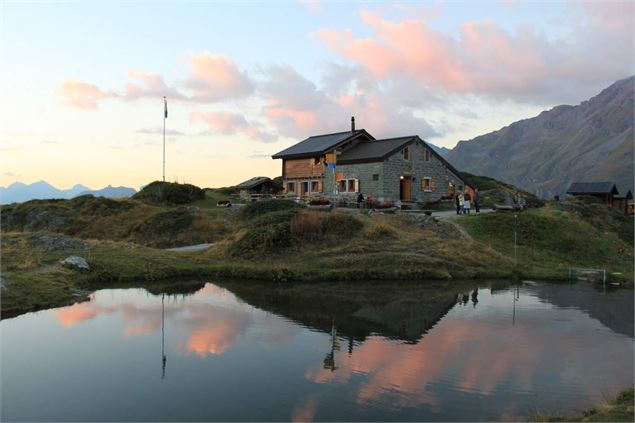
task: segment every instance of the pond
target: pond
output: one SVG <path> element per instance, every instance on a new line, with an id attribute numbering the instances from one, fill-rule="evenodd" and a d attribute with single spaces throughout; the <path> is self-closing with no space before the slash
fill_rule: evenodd
<path id="1" fill-rule="evenodd" d="M 182 421 L 221 420 L 225 421 L 392 420 L 434 421 L 525 420 L 535 412 L 558 412 L 580 410 L 633 383 L 633 290 L 600 293 L 587 283 L 567 284 L 525 283 L 519 286 L 499 286 L 470 282 L 423 287 L 415 284 L 346 285 L 320 284 L 309 287 L 275 287 L 250 283 L 197 283 L 149 289 L 107 289 L 92 293 L 90 301 L 0 321 L 2 421 Z"/>

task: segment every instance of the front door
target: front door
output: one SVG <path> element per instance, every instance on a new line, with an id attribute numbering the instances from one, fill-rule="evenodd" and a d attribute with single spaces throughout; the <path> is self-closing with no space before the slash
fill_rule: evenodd
<path id="1" fill-rule="evenodd" d="M 302 182 L 301 185 L 301 195 L 304 196 L 308 194 L 309 190 L 309 182 Z"/>
<path id="2" fill-rule="evenodd" d="M 411 201 L 411 178 L 409 177 L 404 176 L 400 181 L 400 197 L 401 201 Z"/>

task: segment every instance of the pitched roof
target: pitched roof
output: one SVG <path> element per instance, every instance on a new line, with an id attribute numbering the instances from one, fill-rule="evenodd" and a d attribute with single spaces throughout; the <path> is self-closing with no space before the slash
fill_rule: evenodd
<path id="1" fill-rule="evenodd" d="M 436 150 L 429 145 L 417 135 L 413 135 L 402 137 L 376 140 L 359 143 L 349 150 L 342 153 L 337 160 L 337 164 L 347 164 L 380 161 L 393 154 L 407 144 L 413 141 L 421 142 L 440 162 L 459 178 L 464 182 L 464 184 L 473 188 L 463 175 Z"/>
<path id="2" fill-rule="evenodd" d="M 629 200 L 633 199 L 633 195 L 631 190 L 628 190 L 626 194 L 622 196 L 619 196 L 615 195 L 614 198 L 619 199 L 625 199 Z"/>
<path id="3" fill-rule="evenodd" d="M 349 131 L 330 134 L 319 135 L 310 137 L 284 150 L 279 152 L 272 156 L 272 159 L 311 156 L 323 154 L 345 141 L 362 135 L 363 134 L 372 139 L 373 137 L 364 130 L 360 129 L 353 132 Z"/>
<path id="4" fill-rule="evenodd" d="M 410 136 L 361 142 L 357 144 L 352 148 L 343 152 L 337 159 L 337 164 L 345 164 L 367 162 L 380 161 L 397 151 L 405 145 L 416 139 L 416 136 Z"/>
<path id="5" fill-rule="evenodd" d="M 614 183 L 610 182 L 573 182 L 567 191 L 568 194 L 618 194 L 618 191 Z"/>
<path id="6" fill-rule="evenodd" d="M 235 188 L 246 189 L 250 189 L 264 182 L 273 182 L 269 177 L 259 176 L 258 177 L 254 177 L 247 180 L 236 185 Z"/>

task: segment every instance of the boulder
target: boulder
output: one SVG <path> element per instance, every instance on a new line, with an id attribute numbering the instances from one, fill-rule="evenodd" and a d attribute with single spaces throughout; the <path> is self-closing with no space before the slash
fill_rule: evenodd
<path id="1" fill-rule="evenodd" d="M 89 271 L 90 267 L 86 260 L 79 256 L 69 256 L 61 262 L 64 267 L 76 269 Z"/>
<path id="2" fill-rule="evenodd" d="M 35 210 L 27 214 L 24 230 L 30 232 L 40 230 L 44 228 L 54 232 L 66 224 L 66 219 L 62 216 L 54 212 L 46 210 Z"/>
<path id="3" fill-rule="evenodd" d="M 45 234 L 37 234 L 34 239 L 37 247 L 48 251 L 61 250 L 87 250 L 88 246 L 85 242 L 62 234 Z"/>

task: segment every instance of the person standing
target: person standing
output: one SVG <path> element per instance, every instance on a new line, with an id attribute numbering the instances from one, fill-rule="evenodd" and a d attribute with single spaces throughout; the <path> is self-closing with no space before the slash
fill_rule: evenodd
<path id="1" fill-rule="evenodd" d="M 360 192 L 357 197 L 357 207 L 358 209 L 362 208 L 363 203 L 364 199 L 364 197 L 362 193 Z"/>
<path id="2" fill-rule="evenodd" d="M 474 204 L 475 212 L 478 214 L 480 211 L 479 196 L 479 192 L 478 188 L 475 188 L 474 195 Z"/>
<path id="3" fill-rule="evenodd" d="M 455 196 L 456 214 L 459 215 L 460 213 L 461 207 L 460 209 L 459 194 L 456 194 Z"/>
<path id="4" fill-rule="evenodd" d="M 470 214 L 471 202 L 471 197 L 468 191 L 466 191 L 464 195 L 464 213 L 466 214 Z"/>
<path id="5" fill-rule="evenodd" d="M 459 214 L 464 214 L 464 194 L 462 193 L 460 193 L 458 198 L 459 202 Z"/>

